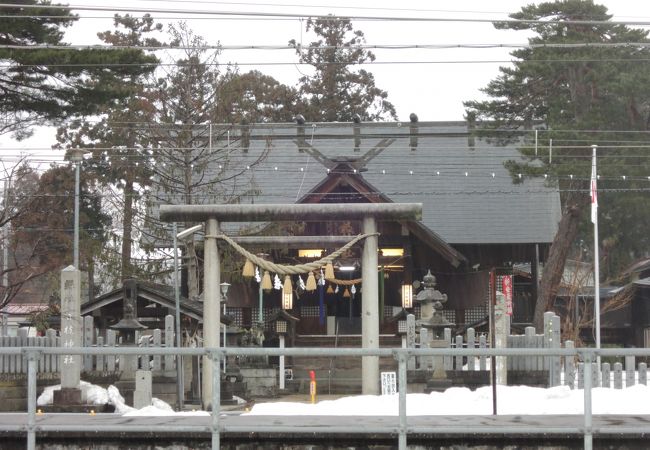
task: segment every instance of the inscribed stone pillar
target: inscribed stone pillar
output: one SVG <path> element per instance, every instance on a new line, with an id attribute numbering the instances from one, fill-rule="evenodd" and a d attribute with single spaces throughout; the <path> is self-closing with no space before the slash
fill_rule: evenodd
<path id="1" fill-rule="evenodd" d="M 416 345 L 415 320 L 415 316 L 412 314 L 408 314 L 406 320 L 407 333 L 406 334 L 406 347 L 411 349 L 415 349 Z M 414 356 L 408 359 L 407 368 L 409 370 L 413 370 L 416 368 Z"/>
<path id="2" fill-rule="evenodd" d="M 362 302 L 362 348 L 373 349 L 379 348 L 379 309 L 378 286 L 378 237 L 374 235 L 365 239 L 362 255 L 362 283 L 363 287 Z M 379 357 L 375 356 L 362 357 L 362 394 L 367 395 L 378 395 L 380 391 Z M 363 234 L 376 233 L 376 223 L 374 217 L 363 217 Z"/>
<path id="3" fill-rule="evenodd" d="M 495 309 L 495 348 L 507 348 L 507 337 L 510 331 L 510 317 L 507 313 L 506 297 L 501 293 L 497 293 Z M 503 356 L 496 356 L 496 374 L 497 384 L 502 385 L 507 385 L 507 357 Z"/>
<path id="4" fill-rule="evenodd" d="M 427 329 L 421 326 L 419 335 L 420 339 L 420 349 L 430 348 L 430 340 L 429 334 Z M 419 367 L 421 369 L 427 370 L 430 368 L 432 368 L 433 360 L 431 356 L 420 356 Z"/>
<path id="5" fill-rule="evenodd" d="M 220 263 L 218 252 L 216 236 L 219 232 L 219 225 L 217 219 L 207 219 L 205 228 L 204 257 L 203 330 L 204 348 L 218 348 L 220 344 Z M 213 381 L 212 376 L 220 376 L 219 372 L 213 374 L 212 360 L 204 355 L 202 371 L 202 404 L 205 409 L 212 409 Z"/>
<path id="6" fill-rule="evenodd" d="M 81 346 L 81 335 L 82 331 L 80 311 L 80 271 L 71 265 L 62 270 L 61 279 L 61 344 L 64 348 Z M 71 388 L 75 389 L 80 387 L 81 355 L 62 355 L 60 360 L 61 374 L 61 385 L 62 389 Z"/>

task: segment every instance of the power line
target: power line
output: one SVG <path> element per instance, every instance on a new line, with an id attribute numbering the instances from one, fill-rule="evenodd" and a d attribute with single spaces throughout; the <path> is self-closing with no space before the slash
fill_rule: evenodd
<path id="1" fill-rule="evenodd" d="M 462 49 L 528 48 L 548 48 L 571 49 L 594 48 L 650 48 L 650 42 L 638 42 L 594 43 L 585 42 L 581 43 L 545 43 L 541 44 L 519 43 L 437 44 L 357 44 L 353 46 L 324 45 L 312 46 L 279 44 L 275 45 L 262 44 L 218 45 L 186 46 L 173 46 L 167 45 L 151 46 L 129 45 L 106 45 L 102 44 L 88 45 L 79 44 L 61 45 L 29 45 L 1 44 L 0 48 L 8 49 L 29 50 L 115 50 L 134 49 L 150 51 L 165 50 L 233 50 L 239 51 L 244 50 L 335 50 L 358 49 L 391 50 L 412 50 L 416 49 L 435 50 Z"/>
<path id="2" fill-rule="evenodd" d="M 291 4 L 266 3 L 262 2 L 236 2 L 224 1 L 202 0 L 138 0 L 142 2 L 169 3 L 177 3 L 181 4 L 185 3 L 200 4 L 221 5 L 225 4 L 230 5 L 264 6 L 283 7 L 289 7 L 293 8 L 297 7 L 312 8 L 328 8 L 362 10 L 406 11 L 411 12 L 428 12 L 451 13 L 465 13 L 488 14 L 508 14 L 508 12 L 500 11 L 459 10 L 430 9 L 416 8 L 407 8 L 385 7 L 338 5 L 331 4 L 321 5 Z"/>
<path id="3" fill-rule="evenodd" d="M 236 17 L 219 17 L 201 16 L 197 17 L 183 16 L 149 16 L 155 20 L 202 20 L 225 21 L 271 21 L 273 22 L 292 21 L 298 20 L 294 18 L 275 18 L 253 17 L 244 18 Z M 0 18 L 5 19 L 70 19 L 70 16 L 44 15 L 4 15 L 0 14 Z M 99 16 L 87 16 L 85 15 L 71 20 L 92 19 L 96 19 L 114 21 L 114 15 Z"/>
<path id="4" fill-rule="evenodd" d="M 0 8 L 34 9 L 96 11 L 154 13 L 187 14 L 197 15 L 259 17 L 304 18 L 312 16 L 314 14 L 294 13 L 286 13 L 238 11 L 220 11 L 185 9 L 168 9 L 154 8 L 105 6 L 88 6 L 68 5 L 64 6 L 7 4 L 2 3 Z M 629 21 L 593 20 L 567 20 L 552 22 L 545 20 L 486 19 L 470 18 L 414 17 L 379 16 L 367 16 L 354 14 L 343 17 L 327 16 L 329 20 L 358 20 L 381 21 L 410 22 L 446 22 L 455 23 L 459 22 L 474 23 L 490 23 L 542 25 L 631 25 L 646 26 L 650 25 L 650 21 L 641 21 L 633 20 Z"/>
<path id="5" fill-rule="evenodd" d="M 252 157 L 238 145 L 240 137 L 232 138 L 229 143 L 223 138 L 213 137 L 213 144 L 210 148 L 204 142 L 202 146 L 165 145 L 164 142 L 174 142 L 174 138 L 159 138 L 147 137 L 158 142 L 146 147 L 108 146 L 91 146 L 79 147 L 90 152 L 96 151 L 113 153 L 138 151 L 130 156 L 146 158 L 153 157 L 162 152 L 177 151 L 211 152 L 215 154 L 225 151 L 242 151 L 242 157 Z M 520 151 L 533 151 L 537 148 L 539 155 L 522 155 L 529 157 L 546 157 L 549 147 L 541 144 L 537 146 L 526 143 L 519 144 L 513 143 L 507 146 L 455 145 L 432 143 L 424 146 L 421 141 L 415 150 L 411 150 L 409 154 L 418 155 L 418 151 L 464 150 L 471 152 L 471 156 L 476 158 L 487 157 L 492 158 L 499 157 L 522 156 L 513 152 Z M 650 148 L 650 141 L 630 141 L 618 144 L 622 141 L 590 139 L 579 140 L 584 144 L 570 144 L 565 145 L 553 143 L 553 156 L 583 158 L 587 156 L 567 152 L 563 153 L 557 150 L 590 150 L 591 145 L 599 144 L 599 150 L 644 149 Z M 34 151 L 51 152 L 52 156 L 57 153 L 64 154 L 70 148 L 32 147 L 5 147 L 0 149 L 0 160 L 4 157 L 21 158 Z M 276 142 L 271 137 L 271 143 L 274 147 L 281 143 L 280 148 L 299 149 L 292 141 L 296 138 L 290 136 L 285 136 Z M 359 157 L 363 151 L 370 150 L 367 146 L 373 144 L 378 140 L 389 136 L 381 135 L 366 135 L 363 139 L 367 143 L 357 153 Z M 328 154 L 338 151 L 349 152 L 353 147 L 345 145 L 328 146 Z M 459 158 L 463 155 L 433 154 L 434 158 Z M 388 147 L 386 151 L 405 150 L 404 144 Z M 442 135 L 438 136 L 427 136 L 428 139 L 443 139 L 449 137 Z M 612 155 L 604 153 L 603 157 L 619 157 L 625 155 L 617 153 Z M 340 139 L 346 141 L 352 141 L 353 136 Z M 456 139 L 465 140 L 470 136 L 463 136 Z M 630 154 L 630 156 L 647 156 L 644 154 Z M 403 135 L 398 137 L 408 139 L 410 135 Z M 39 154 L 38 157 L 46 157 L 50 155 Z M 491 152 L 483 155 L 482 152 Z M 203 140 L 209 138 L 205 136 Z"/>
<path id="6" fill-rule="evenodd" d="M 233 130 L 250 129 L 256 129 L 297 128 L 295 122 L 255 123 L 246 125 L 223 123 L 197 123 L 181 124 L 160 122 L 156 123 L 145 121 L 128 121 L 110 120 L 104 123 L 114 129 L 145 130 L 158 130 L 197 128 L 203 129 L 207 133 L 212 126 L 213 135 Z M 467 121 L 452 121 L 450 124 L 465 127 L 464 132 L 468 134 L 472 132 L 491 133 L 525 134 L 546 133 L 573 133 L 596 134 L 610 133 L 623 134 L 646 134 L 650 136 L 650 130 L 588 129 L 566 129 L 532 128 L 508 129 L 504 128 L 490 129 L 475 128 L 474 130 L 467 130 Z M 305 126 L 314 128 L 318 130 L 346 127 L 351 130 L 355 124 L 348 122 L 307 122 Z M 361 124 L 362 131 L 366 126 L 371 131 L 377 127 L 386 128 L 399 127 L 409 121 L 398 122 L 365 122 Z M 441 122 L 435 121 L 420 121 L 417 126 L 422 130 L 428 127 L 434 127 Z M 101 119 L 95 119 L 89 118 L 84 122 L 99 124 L 105 122 Z M 364 137 L 385 137 L 384 134 L 368 134 Z"/>
<path id="7" fill-rule="evenodd" d="M 386 65 L 424 65 L 461 64 L 465 65 L 478 64 L 500 64 L 523 63 L 576 63 L 619 62 L 624 63 L 639 62 L 650 63 L 650 58 L 585 58 L 581 59 L 545 59 L 523 60 L 427 60 L 366 61 L 364 62 L 346 61 L 319 62 L 319 65 L 379 66 Z M 13 64 L 0 64 L 0 68 L 6 69 L 56 67 L 66 68 L 127 67 L 232 67 L 233 63 L 209 63 L 203 62 L 199 63 L 172 62 L 168 63 L 75 63 L 23 64 L 19 65 Z M 277 62 L 260 61 L 256 62 L 237 62 L 233 66 L 311 66 L 311 63 L 298 61 L 288 62 Z"/>

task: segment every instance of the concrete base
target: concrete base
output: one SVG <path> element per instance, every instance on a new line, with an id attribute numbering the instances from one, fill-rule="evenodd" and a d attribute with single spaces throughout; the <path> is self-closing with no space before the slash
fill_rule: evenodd
<path id="1" fill-rule="evenodd" d="M 581 414 L 553 416 L 549 415 L 413 416 L 408 418 L 407 423 L 411 430 L 407 437 L 408 448 L 435 450 L 455 449 L 474 450 L 526 449 L 531 450 L 583 450 L 584 438 L 580 431 L 585 425 Z M 272 416 L 225 414 L 219 418 L 219 425 L 225 427 L 220 434 L 220 448 L 226 450 L 255 448 L 261 450 L 288 448 L 297 450 L 322 449 L 350 449 L 360 450 L 397 448 L 397 438 L 394 431 L 399 428 L 399 416 Z M 49 431 L 36 433 L 37 448 L 64 448 L 68 450 L 100 449 L 163 450 L 210 450 L 212 443 L 210 434 L 212 418 L 208 416 L 142 416 L 128 417 L 112 414 L 88 415 L 45 414 L 36 416 L 36 429 L 46 425 Z M 648 448 L 648 431 L 650 427 L 650 415 L 595 415 L 593 422 L 595 448 L 617 450 L 644 450 Z M 24 450 L 26 446 L 26 414 L 3 414 L 2 424 L 12 430 L 2 432 L 2 450 Z M 189 433 L 174 430 L 174 426 L 185 427 L 197 427 L 197 431 Z M 296 427 L 295 431 L 278 433 L 272 430 L 289 426 Z M 349 428 L 349 432 L 329 433 L 330 427 Z M 109 432 L 101 430 L 102 426 L 119 427 L 119 432 Z M 541 427 L 554 428 L 555 433 L 540 431 Z M 382 433 L 363 431 L 369 428 L 382 430 Z M 69 425 L 77 426 L 80 431 L 70 431 Z M 622 434 L 621 429 L 638 431 Z M 151 428 L 143 433 L 142 428 Z"/>
<path id="2" fill-rule="evenodd" d="M 66 405 L 78 405 L 82 404 L 82 393 L 80 389 L 76 388 L 62 388 L 59 390 L 53 390 L 53 404 L 65 406 Z"/>
<path id="3" fill-rule="evenodd" d="M 452 387 L 453 383 L 451 379 L 445 378 L 438 379 L 434 379 L 427 381 L 425 391 L 425 393 L 436 392 L 443 392 L 448 388 Z"/>
<path id="4" fill-rule="evenodd" d="M 240 372 L 245 383 L 246 383 L 247 391 L 245 398 L 267 397 L 276 397 L 278 389 L 277 380 L 277 373 L 275 369 L 267 366 L 266 368 L 258 367 L 241 367 Z"/>
<path id="5" fill-rule="evenodd" d="M 55 404 L 51 405 L 47 405 L 38 407 L 39 410 L 44 413 L 89 413 L 93 412 L 98 413 L 113 413 L 116 408 L 112 405 L 107 404 L 99 405 L 82 404 L 70 405 L 60 405 Z"/>

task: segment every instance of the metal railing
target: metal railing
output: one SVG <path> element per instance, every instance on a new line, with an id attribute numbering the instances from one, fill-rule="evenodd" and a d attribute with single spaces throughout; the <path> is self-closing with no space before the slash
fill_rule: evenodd
<path id="1" fill-rule="evenodd" d="M 592 419 L 592 369 L 597 357 L 620 356 L 650 356 L 650 348 L 619 349 L 569 348 L 556 348 L 530 349 L 520 348 L 502 349 L 476 348 L 472 349 L 430 348 L 425 349 L 391 348 L 366 349 L 356 348 L 216 348 L 138 348 L 120 347 L 119 355 L 156 355 L 207 356 L 213 366 L 213 374 L 220 375 L 220 363 L 224 357 L 239 355 L 246 356 L 371 356 L 396 358 L 398 365 L 399 418 L 397 427 L 376 426 L 360 427 L 353 423 L 347 426 L 313 427 L 284 425 L 280 426 L 263 426 L 253 423 L 250 427 L 238 425 L 231 427 L 220 423 L 220 376 L 213 377 L 213 389 L 211 423 L 209 427 L 198 425 L 129 426 L 129 432 L 210 432 L 212 437 L 212 449 L 220 449 L 220 434 L 224 431 L 278 433 L 304 432 L 317 434 L 368 433 L 397 436 L 399 450 L 405 450 L 409 433 L 430 433 L 463 434 L 468 432 L 465 427 L 410 425 L 406 414 L 407 392 L 407 363 L 409 358 L 423 356 L 458 356 L 465 357 L 488 356 L 527 356 L 559 357 L 576 356 L 584 363 L 584 420 L 582 426 L 550 426 L 538 425 L 535 431 L 551 435 L 571 433 L 584 434 L 584 449 L 592 450 L 594 434 L 614 432 L 604 427 L 594 430 Z M 36 424 L 37 376 L 38 362 L 42 355 L 112 355 L 117 353 L 115 348 L 0 347 L 0 354 L 23 355 L 28 365 L 27 414 L 25 424 L 0 424 L 0 432 L 27 432 L 27 450 L 36 450 L 36 432 L 75 432 L 87 430 L 89 425 L 56 425 Z M 517 435 L 525 435 L 531 431 L 527 428 L 487 425 L 472 429 L 472 434 L 488 434 L 493 433 Z M 616 426 L 615 433 L 620 434 L 650 433 L 650 428 L 638 424 L 633 427 Z M 93 430 L 99 432 L 124 432 L 124 425 L 96 425 Z"/>

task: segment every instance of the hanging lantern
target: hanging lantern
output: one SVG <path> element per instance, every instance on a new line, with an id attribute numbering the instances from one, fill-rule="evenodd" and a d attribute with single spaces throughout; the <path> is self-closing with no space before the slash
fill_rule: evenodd
<path id="1" fill-rule="evenodd" d="M 265 271 L 262 280 L 262 289 L 265 290 L 271 290 L 273 287 L 269 271 Z"/>
<path id="2" fill-rule="evenodd" d="M 350 298 L 351 296 L 350 292 L 346 286 L 344 293 L 343 294 L 344 299 L 345 298 Z"/>
<path id="3" fill-rule="evenodd" d="M 243 277 L 253 277 L 255 273 L 255 268 L 252 262 L 248 259 L 246 259 L 243 269 L 242 274 Z"/>
<path id="4" fill-rule="evenodd" d="M 282 293 L 282 309 L 293 309 L 293 298 L 291 278 L 288 274 L 285 278 Z"/>
<path id="5" fill-rule="evenodd" d="M 334 294 L 334 290 L 331 283 L 328 286 L 327 291 L 325 291 L 329 294 Z"/>
<path id="6" fill-rule="evenodd" d="M 316 290 L 317 286 L 316 284 L 316 280 L 313 272 L 310 272 L 307 279 L 306 286 L 306 290 L 308 291 L 312 291 Z"/>
<path id="7" fill-rule="evenodd" d="M 324 274 L 325 279 L 333 279 L 335 278 L 333 266 L 331 262 L 330 262 L 326 264 L 325 269 L 325 276 Z"/>
<path id="8" fill-rule="evenodd" d="M 406 283 L 402 285 L 402 307 L 405 308 L 412 308 L 413 304 L 413 302 L 412 285 L 407 283 Z"/>

